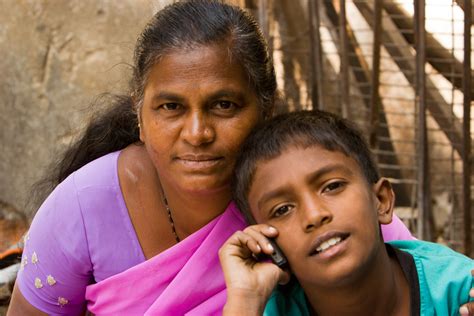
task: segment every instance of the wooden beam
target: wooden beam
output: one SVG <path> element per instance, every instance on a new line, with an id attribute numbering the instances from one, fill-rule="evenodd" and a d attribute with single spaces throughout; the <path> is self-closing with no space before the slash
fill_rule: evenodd
<path id="1" fill-rule="evenodd" d="M 443 98 L 435 85 L 429 77 L 426 77 L 426 86 L 427 108 L 430 112 L 432 116 L 448 139 L 455 150 L 462 156 L 462 145 L 463 141 L 462 130 L 462 126 L 459 119 L 452 118 L 451 107 Z M 416 71 L 415 54 L 411 49 L 397 27 L 389 17 L 383 15 L 382 19 L 383 31 L 383 45 L 403 73 L 408 82 L 414 87 L 416 83 L 413 75 Z M 354 3 L 371 27 L 373 27 L 373 10 L 367 2 L 357 1 Z"/>
<path id="2" fill-rule="evenodd" d="M 380 68 L 381 37 L 382 25 L 381 21 L 383 0 L 375 0 L 374 7 L 374 26 L 373 30 L 372 71 L 371 79 L 370 108 L 370 130 L 369 141 L 371 148 L 378 148 L 377 136 L 377 132 L 379 124 L 380 108 L 379 86 Z"/>
<path id="3" fill-rule="evenodd" d="M 359 89 L 362 95 L 366 96 L 363 100 L 367 109 L 371 109 L 370 101 L 368 97 L 371 95 L 371 81 L 372 81 L 370 68 L 359 46 L 351 26 L 348 23 L 347 28 L 348 43 L 349 65 L 353 76 L 358 83 Z M 391 152 L 395 155 L 383 155 L 378 158 L 379 163 L 389 165 L 400 166 L 392 141 L 387 141 L 378 143 L 378 149 L 384 152 Z M 383 111 L 383 104 L 379 98 L 377 98 L 377 106 L 380 111 L 377 119 L 380 124 L 374 132 L 378 136 L 387 139 L 392 139 L 388 127 L 381 127 L 388 125 L 386 117 Z M 325 0 L 324 3 L 327 16 L 334 29 L 339 23 L 339 17 L 337 9 L 330 0 Z M 407 185 L 400 184 L 395 187 L 397 195 L 397 203 L 400 205 L 411 205 Z M 384 176 L 399 179 L 403 178 L 401 171 L 397 169 L 384 170 Z"/>
<path id="4" fill-rule="evenodd" d="M 463 164 L 463 190 L 462 194 L 464 215 L 464 251 L 467 256 L 474 257 L 474 251 L 472 243 L 472 228 L 474 225 L 471 207 L 471 178 L 472 174 L 471 135 L 471 105 L 472 97 L 471 90 L 467 87 L 471 87 L 472 79 L 472 72 L 470 71 L 472 63 L 471 58 L 471 37 L 472 13 L 472 4 L 471 0 L 465 0 L 464 41 L 464 71 L 463 82 L 466 93 L 464 93 L 463 120 L 463 152 L 462 156 Z"/>
<path id="5" fill-rule="evenodd" d="M 321 39 L 319 25 L 320 27 L 320 16 L 319 9 L 321 2 L 320 0 L 308 0 L 310 40 L 311 78 L 311 96 L 313 109 L 318 109 L 322 110 L 325 108 L 323 90 L 323 79 L 324 75 L 323 64 Z"/>
<path id="6" fill-rule="evenodd" d="M 259 0 L 258 3 L 258 19 L 260 27 L 261 28 L 265 38 L 266 38 L 267 42 L 269 41 L 269 28 L 268 9 L 268 5 L 267 0 Z"/>
<path id="7" fill-rule="evenodd" d="M 457 88 L 463 91 L 463 78 L 464 68 L 463 63 L 457 60 L 448 49 L 438 42 L 434 36 L 427 32 L 426 35 L 426 60 L 441 74 Z M 397 18 L 391 21 L 401 30 L 410 30 L 414 28 L 414 23 L 415 19 L 407 14 L 407 12 L 398 4 L 391 1 L 384 1 L 384 8 L 388 14 L 397 16 Z M 414 35 L 406 31 L 401 33 L 402 35 L 409 44 L 415 46 Z M 474 88 L 471 84 L 471 92 Z"/>
<path id="8" fill-rule="evenodd" d="M 461 9 L 465 11 L 466 6 L 465 4 L 466 0 L 455 0 L 456 4 L 460 7 L 461 7 Z M 470 11 L 471 13 L 471 17 L 473 16 L 474 16 L 474 6 L 472 6 L 472 1 L 470 7 L 471 7 Z M 471 24 L 471 26 L 474 22 L 471 18 L 470 22 Z"/>
<path id="9" fill-rule="evenodd" d="M 434 224 L 431 214 L 430 182 L 428 144 L 427 120 L 426 79 L 425 67 L 426 59 L 426 41 L 425 18 L 425 0 L 419 0 L 414 2 L 415 21 L 416 73 L 415 93 L 416 95 L 415 105 L 417 109 L 417 154 L 417 182 L 418 186 L 417 193 L 417 206 L 418 212 L 417 233 L 417 237 L 424 240 L 432 241 L 433 237 L 432 235 Z"/>
<path id="10" fill-rule="evenodd" d="M 339 0 L 339 45 L 340 67 L 339 78 L 341 99 L 341 112 L 343 117 L 346 118 L 348 117 L 350 112 L 349 99 L 349 79 L 348 48 L 349 50 L 346 12 L 346 0 Z"/>

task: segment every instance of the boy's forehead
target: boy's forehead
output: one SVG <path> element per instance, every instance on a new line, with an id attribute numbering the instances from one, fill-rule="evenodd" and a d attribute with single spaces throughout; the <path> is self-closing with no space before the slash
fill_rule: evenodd
<path id="1" fill-rule="evenodd" d="M 309 146 L 310 147 L 293 146 L 286 148 L 279 154 L 274 157 L 258 161 L 255 170 L 249 190 L 249 198 L 265 195 L 269 191 L 275 190 L 276 188 L 290 185 L 291 181 L 303 180 L 319 172 L 323 173 L 330 170 L 338 170 L 341 172 L 356 174 L 362 176 L 362 172 L 358 163 L 351 157 L 340 151 L 331 151 L 326 149 L 319 145 Z"/>

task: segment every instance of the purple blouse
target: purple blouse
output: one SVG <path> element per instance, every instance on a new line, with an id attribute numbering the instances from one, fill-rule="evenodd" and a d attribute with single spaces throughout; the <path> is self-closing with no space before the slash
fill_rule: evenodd
<path id="1" fill-rule="evenodd" d="M 38 211 L 25 238 L 25 247 L 22 259 L 22 265 L 17 278 L 20 290 L 26 300 L 38 309 L 49 314 L 63 315 L 80 314 L 85 310 L 85 290 L 87 285 L 98 282 L 128 269 L 146 260 L 129 216 L 120 187 L 117 169 L 119 152 L 114 152 L 93 161 L 72 174 L 58 186 L 45 201 Z M 397 239 L 412 239 L 411 234 L 398 217 L 394 217 L 392 224 L 381 227 L 386 241 Z"/>

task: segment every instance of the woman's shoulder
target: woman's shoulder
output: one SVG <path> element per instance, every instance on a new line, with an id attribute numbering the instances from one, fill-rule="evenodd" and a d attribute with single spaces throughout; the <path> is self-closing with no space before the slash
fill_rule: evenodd
<path id="1" fill-rule="evenodd" d="M 117 164 L 117 169 L 120 181 L 134 182 L 138 179 L 144 176 L 149 176 L 151 170 L 154 172 L 155 168 L 148 154 L 145 147 L 141 144 L 131 144 L 122 150 L 118 159 Z"/>
<path id="2" fill-rule="evenodd" d="M 118 174 L 117 170 L 119 157 L 122 151 L 116 151 L 100 157 L 88 163 L 70 175 L 69 178 L 73 178 L 74 185 L 78 189 L 93 186 L 118 186 Z M 65 180 L 66 184 L 67 180 Z"/>

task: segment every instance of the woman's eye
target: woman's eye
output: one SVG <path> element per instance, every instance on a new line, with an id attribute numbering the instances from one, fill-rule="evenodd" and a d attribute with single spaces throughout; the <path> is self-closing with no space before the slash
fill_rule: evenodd
<path id="1" fill-rule="evenodd" d="M 236 104 L 234 102 L 228 101 L 219 101 L 215 103 L 215 108 L 222 110 L 228 110 L 232 109 L 236 107 Z"/>
<path id="2" fill-rule="evenodd" d="M 291 210 L 291 205 L 284 205 L 275 209 L 272 214 L 272 217 L 279 217 L 287 213 Z"/>
<path id="3" fill-rule="evenodd" d="M 345 185 L 345 183 L 341 181 L 336 181 L 338 182 L 333 182 L 328 184 L 324 189 L 323 192 L 331 192 L 337 190 L 341 188 Z"/>
<path id="4" fill-rule="evenodd" d="M 161 108 L 165 109 L 163 110 L 171 111 L 178 110 L 180 107 L 181 106 L 177 103 L 168 103 L 161 105 Z"/>

